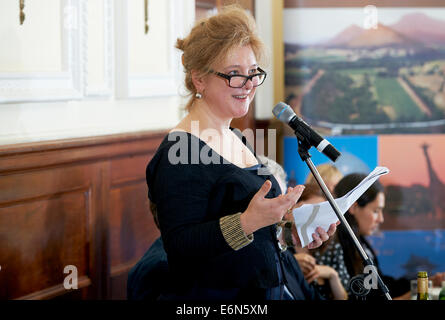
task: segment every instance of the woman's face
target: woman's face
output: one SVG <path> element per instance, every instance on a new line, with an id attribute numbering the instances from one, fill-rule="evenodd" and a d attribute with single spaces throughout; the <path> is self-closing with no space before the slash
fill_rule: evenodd
<path id="1" fill-rule="evenodd" d="M 232 88 L 227 85 L 229 81 L 214 74 L 209 74 L 206 78 L 203 84 L 203 98 L 211 109 L 212 113 L 223 119 L 238 118 L 247 114 L 249 106 L 253 99 L 255 94 L 256 88 L 254 88 L 250 80 L 241 88 Z M 258 73 L 257 69 L 258 67 L 254 53 L 250 46 L 243 46 L 232 49 L 227 56 L 225 61 L 214 66 L 214 71 L 230 75 L 249 75 Z"/>
<path id="2" fill-rule="evenodd" d="M 377 194 L 377 195 L 375 200 L 369 203 L 363 207 L 358 206 L 356 202 L 349 211 L 354 215 L 357 221 L 359 226 L 359 230 L 360 234 L 364 236 L 368 236 L 374 233 L 377 229 L 380 224 L 384 222 L 383 213 L 383 209 L 385 205 L 385 195 L 381 192 Z"/>

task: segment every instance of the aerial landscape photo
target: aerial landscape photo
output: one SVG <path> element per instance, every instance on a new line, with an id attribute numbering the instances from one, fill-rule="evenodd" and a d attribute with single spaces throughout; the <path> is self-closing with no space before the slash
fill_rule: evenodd
<path id="1" fill-rule="evenodd" d="M 285 9 L 285 80 L 286 102 L 300 115 L 311 124 L 335 134 L 344 133 L 445 133 L 445 9 L 430 10 L 421 8 L 393 10 L 389 8 L 378 9 L 378 21 L 371 27 L 365 28 L 361 23 L 364 17 L 361 9 Z M 323 21 L 331 21 L 330 24 L 323 25 Z"/>

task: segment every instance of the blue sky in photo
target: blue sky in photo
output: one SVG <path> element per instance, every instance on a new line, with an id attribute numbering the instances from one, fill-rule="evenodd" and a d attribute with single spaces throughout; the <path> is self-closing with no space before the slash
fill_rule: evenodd
<path id="1" fill-rule="evenodd" d="M 314 148 L 310 148 L 311 159 L 315 166 L 325 163 L 330 163 L 334 165 L 345 175 L 358 172 L 366 174 L 370 173 L 378 164 L 378 136 L 373 135 L 369 136 L 335 136 L 331 137 L 327 136 L 325 138 L 342 154 L 335 163 Z M 298 184 L 303 184 L 307 176 L 310 172 L 306 164 L 301 159 L 298 153 L 298 141 L 296 137 L 284 137 L 284 169 L 287 174 L 288 180 L 294 176 Z"/>

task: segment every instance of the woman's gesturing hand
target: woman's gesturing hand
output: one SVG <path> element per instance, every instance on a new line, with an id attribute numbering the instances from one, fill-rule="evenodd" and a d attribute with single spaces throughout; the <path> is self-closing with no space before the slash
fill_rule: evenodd
<path id="1" fill-rule="evenodd" d="M 280 222 L 287 211 L 290 208 L 294 205 L 301 195 L 304 189 L 304 186 L 300 185 L 293 188 L 288 188 L 287 193 L 271 199 L 265 197 L 271 188 L 272 184 L 268 179 L 258 191 L 251 200 L 245 212 L 240 216 L 242 229 L 246 234 L 250 234 L 261 228 Z"/>

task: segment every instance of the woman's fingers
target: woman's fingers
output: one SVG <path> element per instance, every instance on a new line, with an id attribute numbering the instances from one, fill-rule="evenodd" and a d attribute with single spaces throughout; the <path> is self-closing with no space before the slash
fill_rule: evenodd
<path id="1" fill-rule="evenodd" d="M 302 268 L 303 269 L 307 272 L 311 271 L 315 266 L 315 262 L 314 264 L 310 259 L 308 259 L 305 257 L 299 257 L 301 258 L 297 259 L 299 263 Z"/>
<path id="2" fill-rule="evenodd" d="M 305 187 L 303 185 L 299 185 L 293 188 L 289 188 L 287 193 L 286 194 L 282 199 L 283 201 L 284 199 L 283 204 L 286 204 L 288 207 L 289 208 L 295 204 L 301 195 Z M 284 203 L 285 200 L 288 203 Z"/>
<path id="3" fill-rule="evenodd" d="M 290 210 L 301 195 L 303 191 L 304 187 L 297 186 L 291 190 L 286 195 L 282 195 L 278 197 L 271 199 L 265 199 L 267 203 L 271 210 L 280 215 L 280 221 L 283 216 L 287 220 L 293 220 L 293 216 L 290 211 Z"/>
<path id="4" fill-rule="evenodd" d="M 314 233 L 312 234 L 313 240 L 312 242 L 308 244 L 308 248 L 311 249 L 317 248 L 317 247 L 321 246 L 322 242 L 322 241 L 318 234 Z"/>
<path id="5" fill-rule="evenodd" d="M 309 283 L 310 283 L 316 279 L 317 279 L 319 275 L 318 268 L 314 268 L 311 272 L 306 275 L 305 276 L 306 281 Z"/>
<path id="6" fill-rule="evenodd" d="M 292 204 L 293 205 L 295 204 L 300 197 L 303 192 L 305 188 L 303 185 L 299 185 L 299 186 L 294 187 L 292 191 L 289 193 L 291 198 Z"/>
<path id="7" fill-rule="evenodd" d="M 316 261 L 314 257 L 309 255 L 308 256 L 308 263 L 313 267 L 315 267 L 316 263 Z"/>
<path id="8" fill-rule="evenodd" d="M 304 264 L 305 273 L 307 273 L 311 272 L 314 268 L 315 266 L 311 264 L 305 263 L 307 264 Z"/>
<path id="9" fill-rule="evenodd" d="M 256 196 L 260 198 L 264 198 L 270 190 L 272 186 L 272 184 L 270 180 L 266 180 L 258 191 L 257 190 Z"/>
<path id="10" fill-rule="evenodd" d="M 301 268 L 303 272 L 303 274 L 306 274 L 312 271 L 313 269 L 313 267 L 302 261 L 299 262 Z"/>
<path id="11" fill-rule="evenodd" d="M 331 224 L 327 232 L 322 228 L 321 227 L 317 227 L 315 231 L 317 231 L 311 235 L 314 237 L 312 242 L 308 244 L 308 249 L 313 249 L 319 247 L 322 243 L 326 241 L 335 233 L 337 225 L 341 222 L 340 221 L 336 221 L 338 222 Z"/>
<path id="12" fill-rule="evenodd" d="M 338 222 L 331 224 L 327 232 L 327 233 L 329 237 L 333 235 L 335 233 L 337 225 L 341 222 L 340 221 L 336 221 Z"/>
<path id="13" fill-rule="evenodd" d="M 270 199 L 265 196 L 270 192 L 272 185 L 272 181 L 266 180 L 250 202 L 243 218 L 246 231 L 255 231 L 265 226 L 280 222 L 283 217 L 299 198 L 304 189 L 304 186 L 298 186 L 294 188 L 290 187 L 287 194 Z M 294 217 L 290 214 L 287 214 L 291 220 Z"/>
<path id="14" fill-rule="evenodd" d="M 329 235 L 327 233 L 323 228 L 319 227 L 317 227 L 316 232 L 318 233 L 321 240 L 323 242 L 327 241 L 329 239 Z"/>
<path id="15" fill-rule="evenodd" d="M 312 268 L 315 266 L 315 258 L 309 254 L 303 253 L 300 256 L 301 261 L 305 262 L 304 263 Z"/>
<path id="16" fill-rule="evenodd" d="M 264 199 L 268 201 L 269 201 L 269 205 L 277 209 L 284 212 L 283 214 L 287 212 L 287 210 L 293 207 L 301 195 L 305 187 L 303 185 L 299 185 L 293 188 L 289 186 L 286 194 L 282 194 L 276 198 L 270 199 Z M 267 180 L 255 195 L 259 198 L 264 198 L 270 190 L 271 186 L 271 181 Z"/>

